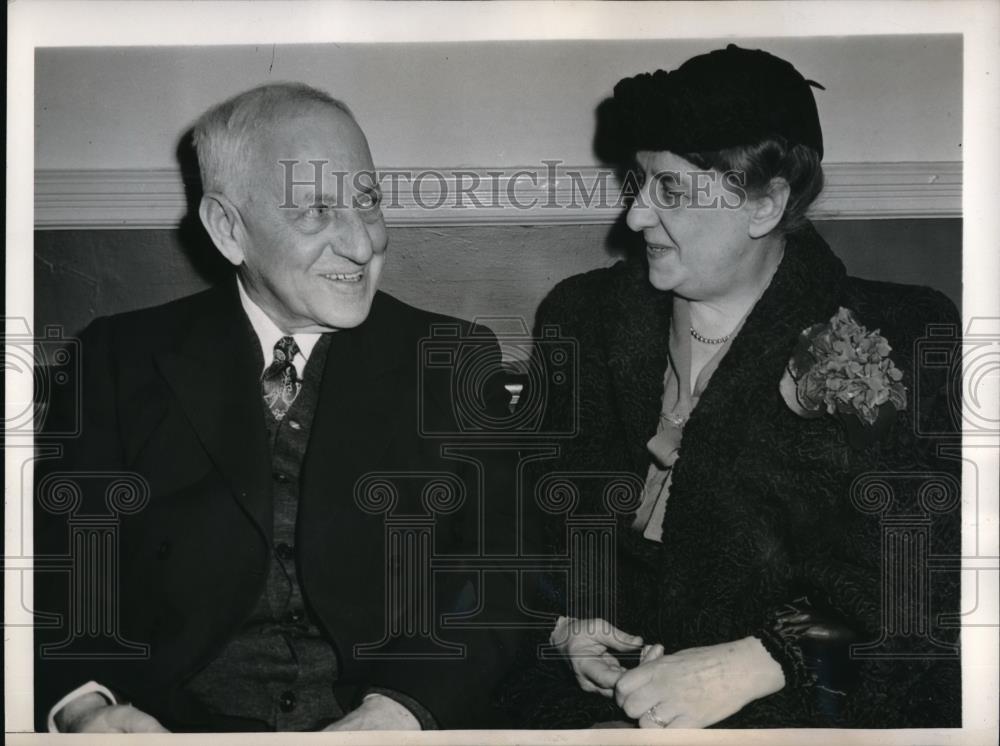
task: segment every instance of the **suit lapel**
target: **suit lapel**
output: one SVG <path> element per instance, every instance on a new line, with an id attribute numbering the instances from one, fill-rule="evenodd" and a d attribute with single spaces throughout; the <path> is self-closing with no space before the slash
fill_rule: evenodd
<path id="1" fill-rule="evenodd" d="M 313 472 L 321 472 L 335 461 L 340 464 L 378 463 L 378 458 L 389 445 L 392 422 L 405 388 L 400 380 L 402 364 L 408 360 L 398 336 L 399 331 L 385 318 L 383 297 L 378 294 L 368 319 L 359 327 L 333 333 L 323 376 L 308 450 L 303 470 L 306 486 Z"/>
<path id="2" fill-rule="evenodd" d="M 303 469 L 297 531 L 303 585 L 326 629 L 343 639 L 356 641 L 368 633 L 376 639 L 381 623 L 381 584 L 373 584 L 371 573 L 384 573 L 384 516 L 363 511 L 355 502 L 355 482 L 367 473 L 394 469 L 386 454 L 394 436 L 405 438 L 405 423 L 413 422 L 416 350 L 407 347 L 407 338 L 386 314 L 385 301 L 377 295 L 371 314 L 360 327 L 336 332 L 332 336 Z M 352 654 L 350 644 L 341 651 L 350 661 Z M 361 562 L 368 572 L 352 572 Z"/>
<path id="3" fill-rule="evenodd" d="M 262 362 L 256 336 L 242 311 L 234 282 L 210 294 L 204 313 L 191 321 L 191 327 L 173 349 L 158 356 L 157 364 L 205 449 L 222 475 L 231 485 L 236 498 L 257 525 L 268 542 L 272 534 L 272 510 L 270 484 L 270 463 L 261 398 L 259 378 Z"/>
<path id="4" fill-rule="evenodd" d="M 368 318 L 360 327 L 338 331 L 332 335 L 302 474 L 302 489 L 299 519 L 300 529 L 324 544 L 332 562 L 351 562 L 351 540 L 362 538 L 351 532 L 359 516 L 353 498 L 354 480 L 366 472 L 386 468 L 384 456 L 397 429 L 394 424 L 409 412 L 404 407 L 415 407 L 411 393 L 412 389 L 404 362 L 416 361 L 410 357 L 397 327 L 387 318 L 385 298 L 378 293 Z M 342 539 L 337 542 L 330 541 L 334 534 Z"/>

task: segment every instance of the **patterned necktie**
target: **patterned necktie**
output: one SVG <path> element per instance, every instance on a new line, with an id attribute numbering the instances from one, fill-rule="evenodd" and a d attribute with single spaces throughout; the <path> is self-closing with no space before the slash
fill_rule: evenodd
<path id="1" fill-rule="evenodd" d="M 285 415 L 302 387 L 293 360 L 300 350 L 292 336 L 284 336 L 274 345 L 274 359 L 262 375 L 262 392 L 265 403 L 276 420 L 280 421 Z"/>

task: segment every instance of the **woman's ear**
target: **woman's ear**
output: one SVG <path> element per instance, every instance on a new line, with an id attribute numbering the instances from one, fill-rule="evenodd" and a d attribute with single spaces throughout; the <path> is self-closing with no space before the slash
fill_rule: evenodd
<path id="1" fill-rule="evenodd" d="M 214 244 L 227 260 L 235 266 L 240 266 L 245 260 L 242 238 L 245 234 L 241 215 L 233 203 L 224 195 L 218 192 L 210 192 L 203 195 L 199 208 L 199 216 Z"/>
<path id="2" fill-rule="evenodd" d="M 790 194 L 790 189 L 786 180 L 782 178 L 773 178 L 769 184 L 764 194 L 751 200 L 751 207 L 749 229 L 750 238 L 760 238 L 768 234 L 775 229 L 782 219 Z"/>

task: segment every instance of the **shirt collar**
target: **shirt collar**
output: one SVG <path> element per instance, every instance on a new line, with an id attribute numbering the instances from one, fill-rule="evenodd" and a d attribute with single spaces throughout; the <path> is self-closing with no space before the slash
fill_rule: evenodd
<path id="1" fill-rule="evenodd" d="M 237 283 L 241 304 L 255 332 L 261 347 L 264 363 L 264 370 L 272 362 L 274 355 L 274 346 L 282 337 L 286 336 L 262 308 L 253 301 L 246 292 L 241 279 L 237 276 Z M 320 333 L 298 333 L 291 335 L 295 340 L 304 363 L 308 361 L 310 355 L 321 335 Z"/>

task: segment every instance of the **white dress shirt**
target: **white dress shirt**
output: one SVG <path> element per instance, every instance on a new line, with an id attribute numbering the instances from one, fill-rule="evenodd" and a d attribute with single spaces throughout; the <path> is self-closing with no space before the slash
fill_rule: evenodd
<path id="1" fill-rule="evenodd" d="M 242 281 L 238 278 L 237 282 L 241 304 L 255 332 L 261 346 L 264 363 L 263 371 L 274 361 L 274 347 L 279 340 L 286 336 L 292 336 L 300 351 L 291 362 L 296 366 L 297 373 L 301 377 L 309 357 L 320 337 L 321 333 L 309 333 L 285 334 L 266 313 L 266 312 L 251 299 L 244 288 Z"/>

